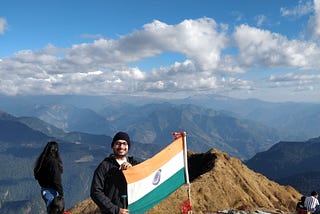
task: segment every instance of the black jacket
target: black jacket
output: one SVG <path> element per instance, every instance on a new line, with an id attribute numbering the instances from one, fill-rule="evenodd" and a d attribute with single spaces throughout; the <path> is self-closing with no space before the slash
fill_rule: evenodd
<path id="1" fill-rule="evenodd" d="M 97 204 L 100 209 L 102 214 L 119 214 L 119 209 L 123 207 L 123 200 L 121 199 L 121 195 L 127 195 L 127 184 L 124 176 L 122 172 L 119 168 L 120 166 L 114 157 L 114 155 L 110 155 L 110 156 L 106 158 L 101 162 L 97 168 L 94 173 L 92 182 L 91 187 L 91 193 L 90 195 L 93 201 Z M 128 157 L 128 160 L 131 165 L 135 165 L 139 163 L 131 157 Z"/>
<path id="2" fill-rule="evenodd" d="M 59 164 L 57 160 L 53 158 L 49 158 L 45 160 L 41 168 L 37 174 L 36 177 L 40 186 L 44 188 L 51 188 L 55 190 L 59 193 L 59 195 L 63 196 L 63 190 L 61 177 L 61 173 L 59 168 Z"/>

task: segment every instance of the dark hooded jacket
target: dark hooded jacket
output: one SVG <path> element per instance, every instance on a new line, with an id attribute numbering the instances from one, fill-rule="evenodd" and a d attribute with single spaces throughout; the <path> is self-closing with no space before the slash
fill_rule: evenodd
<path id="1" fill-rule="evenodd" d="M 59 194 L 59 195 L 63 196 L 63 190 L 61 176 L 61 172 L 58 161 L 56 159 L 52 158 L 47 158 L 44 162 L 43 166 L 41 168 L 35 177 L 38 181 L 39 185 L 43 188 L 50 188 L 56 190 Z"/>
<path id="2" fill-rule="evenodd" d="M 123 199 L 121 199 L 121 195 L 127 195 L 127 184 L 124 176 L 122 172 L 119 168 L 120 166 L 116 160 L 113 154 L 112 154 L 101 162 L 97 168 L 94 173 L 92 182 L 91 187 L 91 193 L 90 195 L 93 201 L 97 204 L 100 209 L 102 214 L 119 214 L 119 209 L 123 207 Z M 128 162 L 133 166 L 139 163 L 132 157 L 128 157 Z"/>

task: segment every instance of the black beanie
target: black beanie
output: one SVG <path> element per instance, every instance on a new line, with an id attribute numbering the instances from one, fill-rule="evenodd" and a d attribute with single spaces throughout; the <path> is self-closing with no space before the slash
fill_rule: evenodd
<path id="1" fill-rule="evenodd" d="M 128 144 L 128 148 L 130 148 L 130 139 L 128 134 L 124 132 L 119 131 L 121 132 L 116 133 L 114 137 L 113 138 L 112 142 L 111 147 L 113 147 L 115 142 L 119 140 L 125 140 Z"/>

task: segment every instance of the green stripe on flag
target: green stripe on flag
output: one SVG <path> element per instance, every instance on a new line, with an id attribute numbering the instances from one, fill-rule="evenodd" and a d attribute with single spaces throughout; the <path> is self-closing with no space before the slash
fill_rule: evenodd
<path id="1" fill-rule="evenodd" d="M 185 169 L 183 168 L 178 171 L 172 176 L 156 188 L 137 201 L 129 205 L 129 210 L 130 214 L 143 214 L 168 196 L 177 189 L 185 183 Z"/>

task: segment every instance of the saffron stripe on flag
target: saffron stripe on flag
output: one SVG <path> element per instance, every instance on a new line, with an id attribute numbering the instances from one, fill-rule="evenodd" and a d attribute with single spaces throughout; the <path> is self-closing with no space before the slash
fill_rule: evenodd
<path id="1" fill-rule="evenodd" d="M 156 188 L 172 176 L 178 171 L 185 168 L 184 167 L 183 156 L 183 151 L 181 151 L 181 152 L 171 159 L 160 168 L 154 170 L 154 172 L 147 177 L 133 183 L 129 183 L 127 187 L 128 195 L 128 204 L 130 204 L 138 200 L 146 194 L 147 194 L 151 191 Z"/>
<path id="2" fill-rule="evenodd" d="M 158 153 L 156 155 L 149 159 L 122 172 L 125 174 L 125 175 L 127 183 L 132 183 L 142 179 L 148 176 L 155 171 L 161 167 L 180 152 L 183 151 L 183 142 L 182 138 L 179 138 Z"/>
<path id="3" fill-rule="evenodd" d="M 123 171 L 127 182 L 128 202 L 130 213 L 143 213 L 151 208 L 169 195 L 185 183 L 187 179 L 186 176 L 186 150 L 184 140 L 181 136 L 153 157 L 135 166 Z"/>

